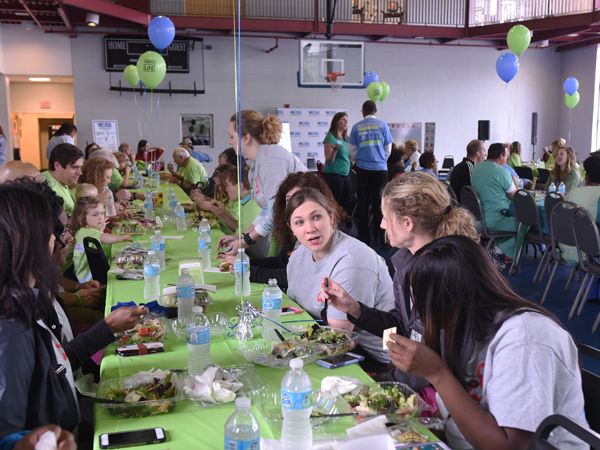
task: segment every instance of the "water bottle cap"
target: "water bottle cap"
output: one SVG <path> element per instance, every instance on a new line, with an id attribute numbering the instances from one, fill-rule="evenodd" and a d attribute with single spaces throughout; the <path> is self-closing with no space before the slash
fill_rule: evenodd
<path id="1" fill-rule="evenodd" d="M 208 222 L 208 219 L 204 218 L 203 217 L 202 222 Z"/>
<path id="2" fill-rule="evenodd" d="M 304 364 L 302 359 L 298 358 L 295 358 L 290 361 L 290 368 L 293 369 L 302 369 Z"/>
<path id="3" fill-rule="evenodd" d="M 244 253 L 244 249 L 243 248 L 239 248 L 238 251 L 238 253 Z"/>
<path id="4" fill-rule="evenodd" d="M 189 274 L 189 268 L 182 268 L 181 270 L 181 274 Z"/>
<path id="5" fill-rule="evenodd" d="M 148 255 L 150 255 L 150 256 L 155 254 L 155 251 L 148 251 Z"/>
<path id="6" fill-rule="evenodd" d="M 277 280 L 274 278 L 272 278 L 268 280 L 268 284 L 271 285 L 277 285 Z"/>
<path id="7" fill-rule="evenodd" d="M 245 397 L 240 397 L 236 398 L 235 403 L 236 410 L 247 411 L 251 409 L 251 401 L 249 398 Z"/>
<path id="8" fill-rule="evenodd" d="M 203 313 L 203 309 L 202 306 L 196 306 L 192 307 L 192 312 L 196 314 L 201 314 Z"/>
<path id="9" fill-rule="evenodd" d="M 160 234 L 160 230 L 155 230 L 155 234 Z"/>

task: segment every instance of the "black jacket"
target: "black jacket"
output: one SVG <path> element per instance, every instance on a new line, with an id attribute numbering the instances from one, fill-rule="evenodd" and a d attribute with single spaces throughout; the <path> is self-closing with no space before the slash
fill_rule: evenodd
<path id="1" fill-rule="evenodd" d="M 456 195 L 458 202 L 461 203 L 461 191 L 464 186 L 471 186 L 471 177 L 472 173 L 475 163 L 471 160 L 465 157 L 462 162 L 456 165 L 452 170 L 450 177 L 450 184 Z"/>
<path id="2" fill-rule="evenodd" d="M 410 270 L 414 261 L 414 257 L 408 249 L 401 249 L 392 256 L 391 260 L 395 268 L 393 283 L 395 302 L 394 308 L 387 312 L 378 310 L 361 304 L 361 314 L 359 318 L 348 315 L 348 320 L 356 326 L 377 336 L 383 337 L 383 331 L 396 326 L 398 334 L 409 338 L 416 319 L 416 311 L 411 310 L 410 299 L 410 289 L 405 283 L 405 277 Z M 414 390 L 419 391 L 429 385 L 428 381 L 422 378 L 411 375 L 400 370 L 390 363 L 387 368 L 387 372 L 381 373 L 375 378 L 379 381 L 398 381 L 406 384 Z"/>

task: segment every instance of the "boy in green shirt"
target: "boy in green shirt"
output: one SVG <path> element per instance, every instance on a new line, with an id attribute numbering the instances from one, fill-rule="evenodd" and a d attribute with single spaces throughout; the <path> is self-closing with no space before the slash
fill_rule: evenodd
<path id="1" fill-rule="evenodd" d="M 225 174 L 223 178 L 226 184 L 223 189 L 226 191 L 230 201 L 226 207 L 220 202 L 213 202 L 212 211 L 219 220 L 222 231 L 228 235 L 232 235 L 236 233 L 240 225 L 243 231 L 248 228 L 257 217 L 261 209 L 252 198 L 248 176 L 249 170 L 249 166 L 243 166 L 242 173 L 240 194 L 238 198 L 238 176 L 236 167 L 231 167 Z M 239 215 L 240 201 L 241 203 L 241 221 Z"/>

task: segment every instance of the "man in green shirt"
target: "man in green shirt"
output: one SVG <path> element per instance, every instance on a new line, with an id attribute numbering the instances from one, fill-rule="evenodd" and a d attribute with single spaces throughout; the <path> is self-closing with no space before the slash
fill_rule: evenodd
<path id="1" fill-rule="evenodd" d="M 189 192 L 196 187 L 197 183 L 200 183 L 204 186 L 208 177 L 208 175 L 202 164 L 191 156 L 186 149 L 179 147 L 174 150 L 173 155 L 174 162 L 179 168 L 178 172 L 174 171 L 172 163 L 167 164 L 168 169 L 171 174 L 169 178 L 169 182 L 179 184 L 185 191 Z"/>
<path id="2" fill-rule="evenodd" d="M 50 155 L 49 164 L 49 170 L 42 173 L 42 178 L 47 181 L 54 192 L 63 199 L 63 208 L 69 216 L 73 213 L 74 201 L 68 189 L 77 185 L 78 180 L 81 175 L 81 168 L 83 164 L 83 152 L 74 145 L 66 143 L 62 143 L 54 147 Z"/>

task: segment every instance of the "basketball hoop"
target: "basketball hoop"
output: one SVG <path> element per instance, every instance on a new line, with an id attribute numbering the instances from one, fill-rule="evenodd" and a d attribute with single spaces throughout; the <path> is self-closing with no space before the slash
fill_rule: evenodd
<path id="1" fill-rule="evenodd" d="M 333 73 L 328 73 L 328 78 L 331 85 L 332 90 L 330 91 L 333 93 L 337 93 L 341 91 L 345 76 L 345 73 L 339 72 L 331 72 Z"/>

